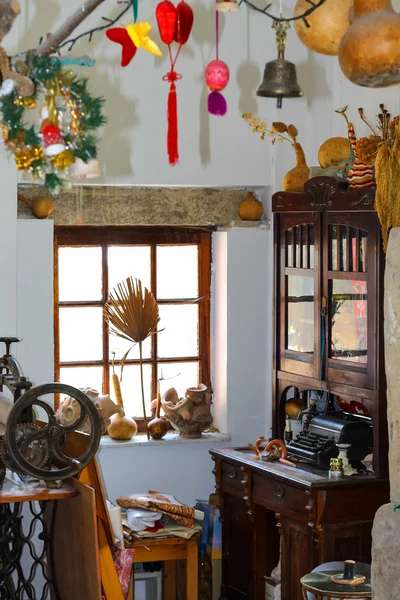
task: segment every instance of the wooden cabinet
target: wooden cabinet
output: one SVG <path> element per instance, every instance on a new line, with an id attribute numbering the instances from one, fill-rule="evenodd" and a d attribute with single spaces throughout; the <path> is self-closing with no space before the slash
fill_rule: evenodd
<path id="1" fill-rule="evenodd" d="M 338 182 L 331 178 L 319 177 L 307 182 L 304 194 L 278 192 L 273 197 L 275 256 L 275 297 L 274 426 L 276 437 L 282 437 L 284 428 L 284 405 L 287 400 L 299 394 L 307 404 L 311 392 L 325 393 L 326 399 L 333 398 L 345 405 L 357 404 L 370 420 L 373 432 L 374 473 L 379 477 L 387 476 L 386 386 L 384 368 L 383 333 L 383 281 L 384 261 L 379 222 L 374 207 L 374 190 L 340 191 Z"/>
<path id="2" fill-rule="evenodd" d="M 388 500 L 386 394 L 383 352 L 383 277 L 384 263 L 379 224 L 374 207 L 374 190 L 342 191 L 334 178 L 313 178 L 306 184 L 304 194 L 280 192 L 273 196 L 275 260 L 275 323 L 273 389 L 273 413 L 274 437 L 282 439 L 285 421 L 285 401 L 298 396 L 307 404 L 314 395 L 331 410 L 332 406 L 360 411 L 371 428 L 371 446 L 374 474 L 331 480 L 327 473 L 309 465 L 300 465 L 295 469 L 276 463 L 266 463 L 256 459 L 248 447 L 211 451 L 215 464 L 216 489 L 219 495 L 223 530 L 223 600 L 264 600 L 264 580 L 277 565 L 281 551 L 282 600 L 302 600 L 300 578 L 321 563 L 352 558 L 364 562 L 371 561 L 371 529 L 375 511 Z"/>

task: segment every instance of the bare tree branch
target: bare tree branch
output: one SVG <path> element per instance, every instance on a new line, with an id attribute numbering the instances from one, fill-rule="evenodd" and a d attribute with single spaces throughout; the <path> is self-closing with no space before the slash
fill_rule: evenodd
<path id="1" fill-rule="evenodd" d="M 59 46 L 75 29 L 82 21 L 100 5 L 106 0 L 86 0 L 80 8 L 66 20 L 66 22 L 53 34 L 48 34 L 36 50 L 33 51 L 34 54 L 43 55 L 48 55 L 56 52 Z M 2 3 L 7 2 L 7 0 L 0 0 L 0 8 Z M 17 0 L 8 0 L 8 3 L 14 2 Z"/>
<path id="2" fill-rule="evenodd" d="M 0 42 L 6 34 L 11 30 L 14 20 L 20 13 L 20 6 L 18 0 L 0 0 Z"/>

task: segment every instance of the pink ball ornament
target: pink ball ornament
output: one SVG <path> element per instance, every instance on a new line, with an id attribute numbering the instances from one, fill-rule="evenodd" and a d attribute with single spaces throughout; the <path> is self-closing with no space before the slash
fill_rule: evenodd
<path id="1" fill-rule="evenodd" d="M 220 91 L 224 89 L 227 85 L 229 81 L 230 74 L 228 66 L 223 61 L 219 60 L 212 60 L 208 65 L 205 72 L 205 80 L 207 85 L 212 92 L 216 91 Z"/>
<path id="2" fill-rule="evenodd" d="M 221 116 L 225 115 L 227 111 L 227 103 L 220 91 L 224 89 L 228 84 L 230 75 L 228 66 L 222 61 L 217 59 L 210 62 L 206 69 L 205 76 L 205 80 L 208 87 L 211 91 L 208 98 L 208 110 L 210 114 Z"/>

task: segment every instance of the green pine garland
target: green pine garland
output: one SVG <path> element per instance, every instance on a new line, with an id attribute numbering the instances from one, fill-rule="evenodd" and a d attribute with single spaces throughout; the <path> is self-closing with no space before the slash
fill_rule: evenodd
<path id="1" fill-rule="evenodd" d="M 86 163 L 90 160 L 97 157 L 97 140 L 94 132 L 106 123 L 106 119 L 103 113 L 104 100 L 101 96 L 93 98 L 88 90 L 88 79 L 75 76 L 70 79 L 71 83 L 67 88 L 69 97 L 76 105 L 79 115 L 79 132 L 63 133 L 63 138 L 68 148 L 73 155 Z M 10 94 L 0 97 L 0 110 L 2 117 L 1 122 L 6 142 L 14 153 L 16 149 L 20 151 L 40 148 L 43 143 L 39 133 L 34 126 L 29 126 L 24 122 L 25 108 L 17 90 L 13 90 Z M 60 82 L 67 72 L 62 70 L 60 61 L 56 57 L 38 56 L 31 56 L 29 60 L 29 77 L 34 81 L 36 88 L 35 94 L 30 98 L 35 101 L 40 93 L 46 93 L 52 82 L 59 78 Z M 37 157 L 29 165 L 29 171 L 35 176 L 43 175 L 44 170 L 45 185 L 51 191 L 55 191 L 63 186 L 63 181 L 58 175 L 49 157 L 43 155 L 42 159 Z"/>

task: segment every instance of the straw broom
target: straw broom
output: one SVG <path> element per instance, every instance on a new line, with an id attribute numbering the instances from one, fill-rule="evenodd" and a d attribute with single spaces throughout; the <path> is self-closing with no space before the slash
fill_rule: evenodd
<path id="1" fill-rule="evenodd" d="M 388 141 L 383 142 L 379 148 L 375 164 L 375 175 L 377 187 L 376 190 L 375 205 L 381 225 L 384 250 L 386 252 L 388 242 L 389 232 L 391 228 L 400 226 L 400 132 L 398 128 L 395 134 L 393 144 Z"/>
<path id="2" fill-rule="evenodd" d="M 119 283 L 110 295 L 109 301 L 104 308 L 104 318 L 109 324 L 110 332 L 119 337 L 139 345 L 139 351 L 141 386 L 143 412 L 147 436 L 149 440 L 149 434 L 147 422 L 144 389 L 142 343 L 150 336 L 156 333 L 158 324 L 160 320 L 158 306 L 154 296 L 147 288 L 143 287 L 141 281 L 130 277 L 124 282 Z M 131 347 L 121 361 L 123 365 L 131 349 Z"/>

